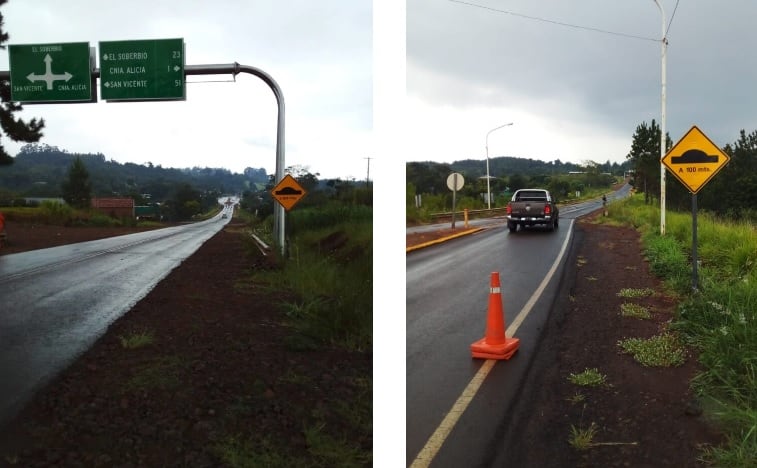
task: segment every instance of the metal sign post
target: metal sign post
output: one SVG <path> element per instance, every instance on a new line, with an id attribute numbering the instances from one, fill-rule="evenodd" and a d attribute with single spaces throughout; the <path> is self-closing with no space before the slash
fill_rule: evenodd
<path id="1" fill-rule="evenodd" d="M 446 183 L 449 189 L 453 191 L 452 217 L 452 221 L 451 228 L 455 230 L 456 192 L 462 188 L 464 184 L 463 176 L 458 173 L 453 173 L 448 176 Z"/>
<path id="2" fill-rule="evenodd" d="M 696 126 L 692 127 L 671 149 L 662 159 L 663 164 L 692 194 L 692 289 L 696 291 L 698 286 L 697 229 L 697 192 L 709 181 L 730 161 L 730 157 L 719 148 Z"/>
<path id="3" fill-rule="evenodd" d="M 697 237 L 697 194 L 693 192 L 692 197 L 692 288 L 695 292 L 698 288 L 698 274 Z"/>
<path id="4" fill-rule="evenodd" d="M 259 77 L 271 88 L 277 101 L 278 108 L 277 127 L 275 182 L 278 183 L 284 178 L 285 160 L 285 130 L 284 121 L 285 111 L 284 98 L 280 88 L 273 78 L 262 70 L 251 66 L 241 65 L 236 62 L 232 64 L 212 65 L 190 65 L 185 67 L 185 75 L 207 75 L 231 73 L 235 76 L 242 72 L 248 73 Z M 285 255 L 285 212 L 284 207 L 275 202 L 274 207 L 274 229 L 281 251 L 281 255 Z"/>

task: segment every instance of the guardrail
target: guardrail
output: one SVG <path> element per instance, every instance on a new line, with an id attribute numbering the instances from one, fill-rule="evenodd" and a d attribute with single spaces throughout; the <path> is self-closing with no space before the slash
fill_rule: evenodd
<path id="1" fill-rule="evenodd" d="M 504 207 L 502 208 L 498 208 L 475 210 L 467 210 L 469 218 L 474 217 L 479 217 L 479 215 L 493 216 L 506 214 L 506 208 Z M 452 212 L 444 212 L 442 213 L 438 213 L 430 214 L 429 216 L 432 220 L 437 221 L 442 221 L 447 219 L 451 219 L 453 214 Z M 460 211 L 455 211 L 455 215 L 463 216 L 465 209 Z"/>

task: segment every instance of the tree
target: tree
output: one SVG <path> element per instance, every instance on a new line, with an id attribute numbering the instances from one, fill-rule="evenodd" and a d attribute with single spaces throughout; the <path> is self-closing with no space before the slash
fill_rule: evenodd
<path id="1" fill-rule="evenodd" d="M 730 160 L 721 171 L 704 186 L 699 193 L 698 203 L 701 209 L 705 209 L 736 219 L 754 217 L 757 204 L 757 130 L 747 134 L 744 129 L 740 129 L 738 140 L 731 144 L 726 144 L 722 150 L 730 156 Z"/>
<path id="2" fill-rule="evenodd" d="M 300 186 L 308 192 L 315 190 L 318 185 L 318 179 L 319 173 L 310 173 L 308 166 L 297 165 L 286 167 L 285 172 L 289 174 L 296 179 Z"/>
<path id="3" fill-rule="evenodd" d="M 63 199 L 70 205 L 77 208 L 86 208 L 90 206 L 91 202 L 91 184 L 89 178 L 89 173 L 78 155 L 71 165 L 68 172 L 68 178 L 62 184 Z"/>
<path id="4" fill-rule="evenodd" d="M 636 130 L 633 136 L 631 150 L 626 158 L 633 163 L 633 168 L 635 172 L 634 183 L 635 189 L 644 192 L 645 196 L 645 203 L 650 203 L 650 193 L 660 193 L 660 128 L 653 118 L 649 127 L 645 121 L 637 126 Z"/>
<path id="5" fill-rule="evenodd" d="M 2 80 L 0 83 L 0 100 L 3 102 L 0 105 L 0 127 L 5 135 L 13 141 L 34 142 L 38 142 L 43 135 L 41 131 L 44 127 L 44 120 L 35 118 L 27 123 L 22 118 L 14 118 L 13 114 L 18 111 L 24 110 L 21 105 L 11 101 L 11 88 L 9 80 Z M 7 152 L 1 143 L 0 146 L 0 165 L 11 165 L 15 160 Z M 5 32 L 3 18 L 2 14 L 0 14 L 0 49 L 6 49 L 5 44 L 10 36 Z M 5 4 L 8 0 L 0 0 L 0 6 Z"/>
<path id="6" fill-rule="evenodd" d="M 185 220 L 189 219 L 194 215 L 200 213 L 201 210 L 200 193 L 189 184 L 184 183 L 178 185 L 175 189 L 174 197 L 171 201 L 172 213 L 174 220 Z"/>
<path id="7" fill-rule="evenodd" d="M 514 192 L 517 190 L 524 188 L 528 185 L 528 182 L 524 176 L 518 173 L 509 176 L 509 191 Z"/>

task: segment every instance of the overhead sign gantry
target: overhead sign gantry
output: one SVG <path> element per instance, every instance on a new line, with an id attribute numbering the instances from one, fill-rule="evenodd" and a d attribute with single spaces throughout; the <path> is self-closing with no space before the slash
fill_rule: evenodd
<path id="1" fill-rule="evenodd" d="M 105 43 L 105 60 L 101 57 L 101 69 L 95 68 L 95 55 L 87 42 L 19 45 L 9 45 L 9 71 L 0 71 L 0 80 L 10 81 L 12 101 L 23 103 L 97 102 L 96 79 L 101 77 L 101 93 L 104 99 L 117 101 L 172 100 L 185 99 L 185 76 L 190 75 L 205 75 L 250 73 L 262 79 L 274 93 L 278 107 L 275 182 L 280 183 L 284 177 L 285 159 L 285 108 L 283 95 L 279 86 L 271 76 L 257 68 L 236 63 L 208 65 L 184 65 L 184 48 L 183 39 L 124 41 Z M 277 203 L 274 207 L 274 232 L 282 253 L 286 253 L 285 238 L 285 211 L 282 205 Z M 105 72 L 107 86 L 103 95 L 102 63 L 112 61 L 118 67 L 123 68 L 123 72 Z M 121 93 L 118 89 L 141 89 L 145 92 Z M 133 79 L 122 80 L 115 75 L 131 75 Z M 127 85 L 125 81 L 140 82 L 138 87 L 134 82 Z M 181 50 L 180 58 L 174 53 Z M 148 77 L 151 70 L 156 74 Z"/>

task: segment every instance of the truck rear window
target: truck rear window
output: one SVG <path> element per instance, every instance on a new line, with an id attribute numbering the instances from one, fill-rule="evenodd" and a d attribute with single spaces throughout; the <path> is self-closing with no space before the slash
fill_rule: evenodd
<path id="1" fill-rule="evenodd" d="M 519 192 L 516 197 L 515 201 L 546 201 L 547 199 L 545 192 L 541 191 L 526 191 L 522 192 Z"/>

